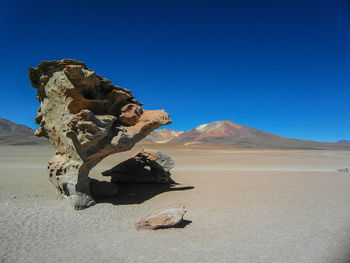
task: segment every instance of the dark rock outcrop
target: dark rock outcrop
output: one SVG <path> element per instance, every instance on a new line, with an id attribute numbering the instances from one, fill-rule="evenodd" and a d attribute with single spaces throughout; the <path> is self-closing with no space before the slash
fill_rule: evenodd
<path id="1" fill-rule="evenodd" d="M 114 183 L 169 183 L 173 182 L 170 176 L 170 171 L 174 166 L 175 162 L 172 158 L 164 153 L 159 151 L 149 150 L 144 149 L 131 157 L 127 160 L 117 165 L 111 169 L 103 172 L 102 174 L 105 176 L 111 176 L 111 181 Z"/>

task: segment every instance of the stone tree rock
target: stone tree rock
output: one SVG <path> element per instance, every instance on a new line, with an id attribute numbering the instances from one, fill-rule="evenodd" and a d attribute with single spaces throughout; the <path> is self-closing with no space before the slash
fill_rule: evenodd
<path id="1" fill-rule="evenodd" d="M 111 176 L 111 181 L 114 183 L 169 183 L 173 182 L 170 176 L 170 171 L 174 166 L 175 162 L 171 157 L 164 153 L 159 151 L 149 150 L 143 149 L 126 160 L 113 167 L 113 168 L 102 173 L 105 176 Z"/>
<path id="2" fill-rule="evenodd" d="M 40 104 L 35 121 L 40 126 L 35 132 L 36 136 L 49 138 L 56 149 L 56 153 L 49 162 L 49 179 L 64 196 L 71 201 L 76 209 L 87 208 L 95 203 L 90 191 L 88 174 L 91 169 L 105 157 L 114 153 L 130 150 L 134 144 L 142 139 L 155 129 L 163 125 L 171 124 L 171 120 L 164 110 L 145 111 L 141 109 L 142 104 L 133 98 L 131 91 L 114 85 L 108 80 L 98 75 L 93 71 L 88 69 L 84 63 L 75 60 L 63 59 L 64 60 L 43 62 L 35 68 L 29 68 L 29 76 L 33 87 L 37 89 L 37 98 Z"/>

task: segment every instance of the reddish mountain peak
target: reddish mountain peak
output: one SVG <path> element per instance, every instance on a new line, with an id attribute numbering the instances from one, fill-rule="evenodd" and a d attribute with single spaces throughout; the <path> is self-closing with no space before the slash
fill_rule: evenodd
<path id="1" fill-rule="evenodd" d="M 286 138 L 271 133 L 240 125 L 228 120 L 220 120 L 205 124 L 200 125 L 193 129 L 179 134 L 175 137 L 165 135 L 167 129 L 154 131 L 150 136 L 154 136 L 153 142 L 159 142 L 174 143 L 188 145 L 202 144 L 221 145 L 228 145 L 241 147 L 260 148 L 275 148 L 298 149 L 350 149 L 350 145 L 347 143 L 336 143 L 332 144 Z M 145 138 L 149 140 L 152 138 Z"/>
<path id="2" fill-rule="evenodd" d="M 203 141 L 203 140 L 207 141 L 211 138 L 239 138 L 244 130 L 243 126 L 236 124 L 228 120 L 222 120 L 220 121 L 216 121 L 206 124 L 202 124 L 191 130 L 183 133 L 177 137 L 172 140 L 172 142 L 188 142 Z"/>
<path id="3" fill-rule="evenodd" d="M 243 127 L 228 120 L 224 120 L 220 121 L 215 121 L 208 124 L 199 125 L 199 126 L 194 129 L 199 132 L 201 134 L 201 138 L 203 136 L 226 136 L 224 137 L 231 136 L 236 136 L 239 131 L 239 130 L 243 129 Z"/>

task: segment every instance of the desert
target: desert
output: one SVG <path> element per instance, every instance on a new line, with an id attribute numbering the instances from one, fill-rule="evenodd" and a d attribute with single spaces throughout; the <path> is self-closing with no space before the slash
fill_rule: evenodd
<path id="1" fill-rule="evenodd" d="M 171 187 L 160 185 L 141 186 L 132 184 L 119 187 L 119 194 L 115 198 L 98 202 L 95 206 L 77 212 L 56 198 L 56 191 L 46 177 L 47 156 L 54 154 L 53 146 L 0 146 L 0 200 L 1 240 L 0 249 L 2 262 L 161 262 L 226 262 L 230 261 L 241 262 L 347 262 L 349 258 L 350 182 L 349 173 L 336 171 L 341 168 L 349 167 L 350 151 L 318 150 L 251 149 L 209 147 L 203 148 L 172 146 L 161 144 L 137 144 L 132 151 L 136 152 L 144 148 L 157 148 L 173 157 L 176 164 L 171 176 L 178 184 Z M 151 231 L 137 231 L 134 227 L 134 222 L 141 217 L 168 208 L 185 206 L 187 211 L 183 225 L 176 228 Z M 90 171 L 90 177 L 107 181 L 100 173 L 125 159 L 131 154 L 126 152 L 109 156 Z"/>
<path id="2" fill-rule="evenodd" d="M 1 89 L 0 104 L 0 263 L 158 263 L 350 263 L 350 91 L 350 1 L 278 1 L 274 0 L 224 1 L 217 0 L 155 1 L 104 1 L 73 1 L 3 0 L 0 10 Z"/>

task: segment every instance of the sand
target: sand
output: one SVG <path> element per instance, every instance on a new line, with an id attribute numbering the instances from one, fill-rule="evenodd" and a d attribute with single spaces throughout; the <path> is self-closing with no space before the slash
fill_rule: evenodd
<path id="1" fill-rule="evenodd" d="M 350 173 L 336 171 L 350 166 L 350 151 L 344 151 L 212 149 L 171 148 L 164 145 L 157 147 L 172 156 L 177 163 L 172 176 L 180 184 L 171 189 L 158 185 L 135 186 L 131 185 L 120 188 L 120 193 L 116 199 L 102 202 L 86 210 L 75 211 L 56 198 L 55 189 L 47 179 L 46 162 L 54 150 L 49 146 L 0 146 L 0 262 L 284 262 L 350 262 Z M 184 205 L 188 210 L 185 224 L 180 228 L 151 231 L 136 231 L 133 224 L 139 218 L 160 210 Z M 109 180 L 98 173 L 129 156 L 130 152 L 108 157 L 92 171 L 91 176 L 100 179 Z"/>

